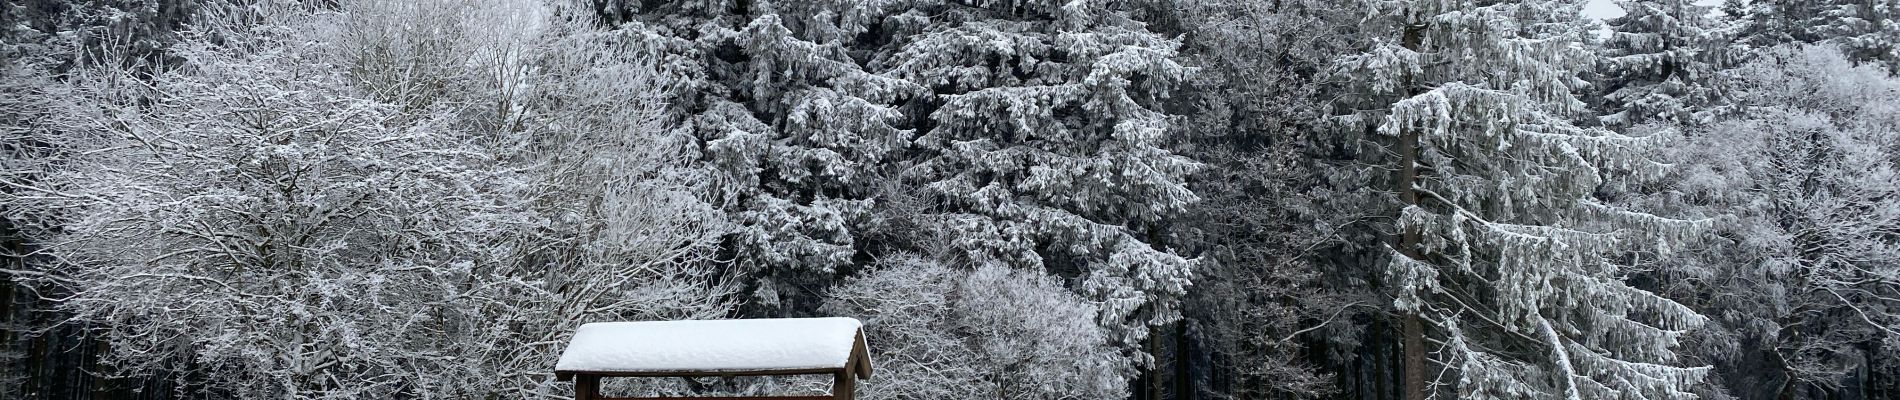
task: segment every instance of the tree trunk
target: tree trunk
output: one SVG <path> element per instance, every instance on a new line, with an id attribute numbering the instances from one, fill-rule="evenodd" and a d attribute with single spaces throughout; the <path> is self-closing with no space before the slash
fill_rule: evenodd
<path id="1" fill-rule="evenodd" d="M 1197 358 L 1189 350 L 1190 343 L 1185 318 L 1175 322 L 1175 343 L 1173 363 L 1175 367 L 1172 378 L 1173 400 L 1192 400 L 1196 398 L 1196 393 L 1191 379 L 1192 373 L 1191 361 Z"/>
<path id="2" fill-rule="evenodd" d="M 1403 377 L 1406 400 L 1424 400 L 1427 396 L 1428 388 L 1425 379 L 1425 366 L 1424 331 L 1419 315 L 1414 312 L 1407 312 L 1402 318 Z M 1416 163 L 1418 134 L 1415 129 L 1405 128 L 1400 135 L 1398 149 L 1401 159 L 1396 179 L 1396 189 L 1404 206 L 1415 206 L 1418 202 L 1418 195 L 1413 186 L 1417 171 Z M 1423 258 L 1413 248 L 1421 241 L 1418 232 L 1407 230 L 1400 233 L 1398 248 L 1399 256 L 1417 259 Z"/>
<path id="3" fill-rule="evenodd" d="M 1772 353 L 1783 370 L 1784 381 L 1776 397 L 1779 400 L 1793 400 L 1795 397 L 1795 391 L 1798 381 L 1797 377 L 1786 357 L 1777 351 Z"/>
<path id="4" fill-rule="evenodd" d="M 1373 336 L 1365 346 L 1373 350 L 1369 352 L 1360 351 L 1367 359 L 1356 364 L 1362 370 L 1369 368 L 1373 373 L 1358 372 L 1361 389 L 1368 392 L 1361 392 L 1360 399 L 1384 400 L 1392 399 L 1389 394 L 1393 392 L 1389 375 L 1379 371 L 1385 370 L 1387 365 L 1391 365 L 1391 350 L 1397 348 L 1390 345 L 1391 339 L 1388 335 Z M 1389 326 L 1385 320 L 1375 320 L 1372 324 L 1372 332 L 1381 332 Z"/>
<path id="5" fill-rule="evenodd" d="M 1409 314 L 1404 317 L 1404 377 L 1407 400 L 1424 400 L 1427 396 L 1428 388 L 1425 381 L 1425 356 L 1423 336 L 1423 331 L 1419 317 L 1415 314 Z"/>
<path id="6" fill-rule="evenodd" d="M 1425 379 L 1425 364 L 1424 333 L 1421 320 L 1416 313 L 1408 312 L 1403 317 L 1403 377 L 1406 400 L 1425 400 L 1429 389 Z M 1415 187 L 1418 170 L 1417 161 L 1419 135 L 1417 131 L 1408 126 L 1401 129 L 1397 145 L 1397 152 L 1400 158 L 1395 174 L 1395 189 L 1403 206 L 1414 206 L 1418 204 L 1419 197 Z M 1422 260 L 1422 256 L 1412 249 L 1420 242 L 1419 233 L 1409 230 L 1401 231 L 1397 249 L 1401 256 Z M 1402 46 L 1411 50 L 1418 51 L 1422 45 L 1423 25 L 1410 25 L 1405 29 L 1402 39 Z M 1409 95 L 1416 95 L 1417 89 L 1413 77 L 1407 76 L 1403 81 L 1405 85 L 1403 91 Z"/>
<path id="7" fill-rule="evenodd" d="M 1167 361 L 1161 344 L 1164 331 L 1156 330 L 1151 333 L 1147 339 L 1147 345 L 1150 356 L 1154 362 L 1148 372 L 1144 385 L 1145 398 L 1149 400 L 1162 400 L 1162 390 L 1163 386 L 1162 377 L 1162 363 Z"/>

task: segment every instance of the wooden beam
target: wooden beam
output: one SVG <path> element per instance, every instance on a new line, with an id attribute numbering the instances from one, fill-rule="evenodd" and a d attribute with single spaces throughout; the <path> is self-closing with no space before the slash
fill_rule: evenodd
<path id="1" fill-rule="evenodd" d="M 851 366 L 845 368 L 834 368 L 814 370 L 780 370 L 773 373 L 765 373 L 773 371 L 688 372 L 669 372 L 665 375 L 650 375 L 655 373 L 612 372 L 606 373 L 584 372 L 566 372 L 575 382 L 575 400 L 674 400 L 685 399 L 708 400 L 854 400 L 855 379 Z M 829 374 L 834 376 L 833 395 L 777 396 L 667 397 L 605 397 L 600 391 L 600 382 L 602 377 L 678 377 L 682 378 L 716 376 L 776 376 Z M 799 373 L 782 373 L 785 371 L 796 371 Z"/>
<path id="2" fill-rule="evenodd" d="M 847 369 L 854 373 L 858 379 L 869 379 L 872 375 L 872 364 L 868 352 L 868 347 L 862 329 L 856 334 L 853 348 L 848 362 Z"/>
<path id="3" fill-rule="evenodd" d="M 779 369 L 775 370 L 745 370 L 723 371 L 556 371 L 557 380 L 562 377 L 594 376 L 599 377 L 654 377 L 658 378 L 681 377 L 717 377 L 740 376 L 779 376 L 802 375 L 829 375 L 848 370 L 849 364 L 844 368 Z"/>
<path id="4" fill-rule="evenodd" d="M 829 395 L 818 395 L 814 396 L 749 396 L 727 397 L 595 397 L 594 400 L 833 400 L 833 396 Z"/>

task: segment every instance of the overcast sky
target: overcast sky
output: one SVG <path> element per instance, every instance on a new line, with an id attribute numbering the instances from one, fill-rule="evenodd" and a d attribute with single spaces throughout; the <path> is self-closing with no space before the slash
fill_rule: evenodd
<path id="1" fill-rule="evenodd" d="M 1588 16 L 1600 19 L 1605 19 L 1617 17 L 1624 15 L 1624 11 L 1619 8 L 1612 0 L 1592 0 L 1586 6 L 1583 13 Z M 1709 5 L 1719 5 L 1722 0 L 1699 0 L 1696 4 Z"/>

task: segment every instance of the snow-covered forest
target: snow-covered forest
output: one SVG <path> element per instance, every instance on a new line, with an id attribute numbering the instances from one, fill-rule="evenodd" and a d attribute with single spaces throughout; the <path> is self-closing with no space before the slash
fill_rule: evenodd
<path id="1" fill-rule="evenodd" d="M 861 319 L 878 375 L 857 387 L 861 399 L 1569 399 L 1900 399 L 1900 0 L 979 0 L 0 0 L 0 376 L 0 399 L 568 399 L 574 388 L 552 374 L 563 345 L 583 322 L 838 316 Z M 652 396 L 825 390 L 797 379 L 614 380 L 610 393 Z M 1584 9 L 1621 8 L 1606 19 Z"/>

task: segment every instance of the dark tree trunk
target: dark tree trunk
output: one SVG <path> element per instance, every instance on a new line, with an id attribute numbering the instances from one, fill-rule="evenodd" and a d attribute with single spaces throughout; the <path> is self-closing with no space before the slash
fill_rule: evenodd
<path id="1" fill-rule="evenodd" d="M 1195 359 L 1192 355 L 1186 321 L 1184 320 L 1174 322 L 1174 330 L 1175 346 L 1173 350 L 1173 357 L 1174 373 L 1172 377 L 1173 387 L 1173 400 L 1192 400 L 1197 397 L 1193 382 L 1190 362 Z"/>
<path id="2" fill-rule="evenodd" d="M 1404 374 L 1407 400 L 1424 400 L 1427 396 L 1428 388 L 1425 381 L 1425 356 L 1423 336 L 1423 331 L 1420 320 L 1416 314 L 1409 314 L 1404 317 Z"/>
<path id="3" fill-rule="evenodd" d="M 1412 312 L 1407 312 L 1401 317 L 1403 360 L 1403 378 L 1406 400 L 1424 400 L 1427 396 L 1428 386 L 1425 380 L 1425 368 L 1424 330 L 1419 316 Z M 1418 202 L 1418 195 L 1413 187 L 1417 171 L 1416 165 L 1418 132 L 1408 127 L 1400 134 L 1398 152 L 1401 158 L 1395 186 L 1403 206 L 1415 206 Z M 1398 248 L 1401 257 L 1422 258 L 1413 248 L 1419 243 L 1420 239 L 1418 232 L 1407 230 L 1400 233 Z"/>
<path id="4" fill-rule="evenodd" d="M 1405 396 L 1406 400 L 1425 400 L 1429 388 L 1425 379 L 1425 366 L 1424 331 L 1419 316 L 1409 312 L 1402 317 L 1403 350 L 1404 354 L 1403 369 Z M 1418 204 L 1419 196 L 1414 187 L 1418 171 L 1417 164 L 1419 133 L 1410 127 L 1402 127 L 1396 150 L 1400 159 L 1395 173 L 1395 189 L 1403 206 L 1414 206 Z M 1422 260 L 1422 256 L 1414 250 L 1420 239 L 1418 232 L 1407 230 L 1399 233 L 1400 239 L 1397 248 L 1401 256 Z M 1418 51 L 1422 45 L 1424 25 L 1410 25 L 1405 29 L 1401 45 L 1410 50 Z M 1417 83 L 1410 77 L 1404 78 L 1406 94 L 1415 94 Z"/>

